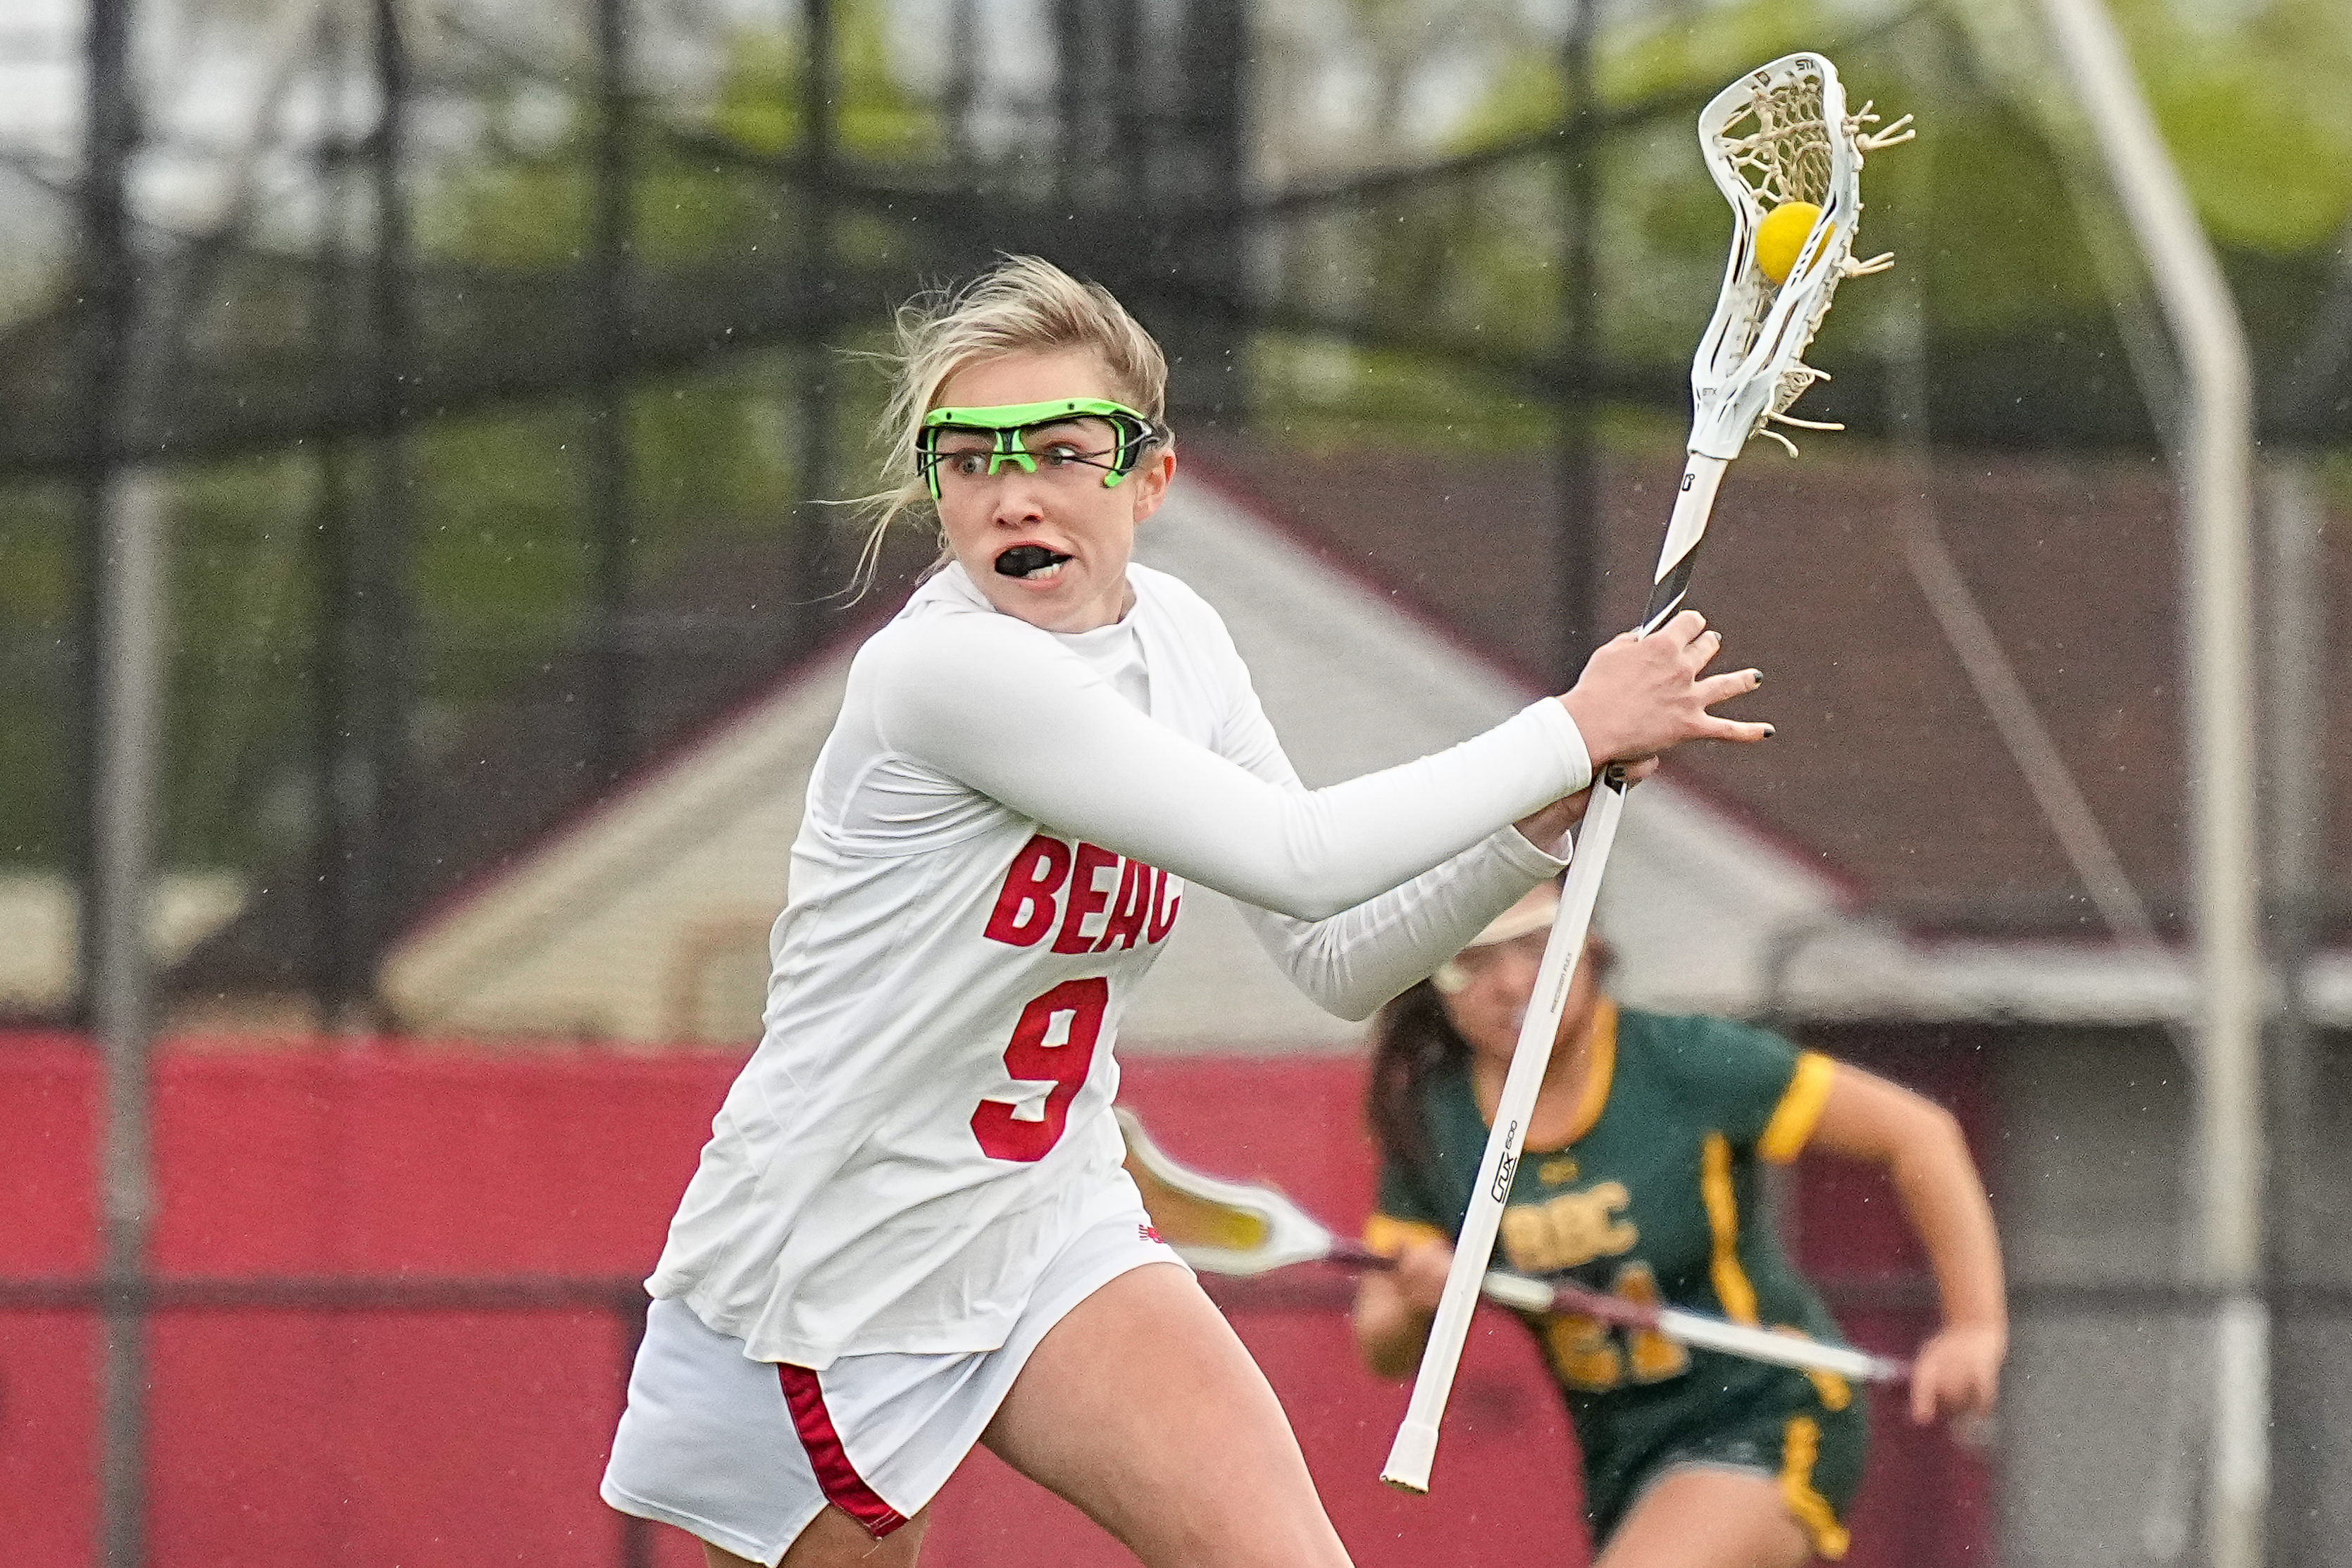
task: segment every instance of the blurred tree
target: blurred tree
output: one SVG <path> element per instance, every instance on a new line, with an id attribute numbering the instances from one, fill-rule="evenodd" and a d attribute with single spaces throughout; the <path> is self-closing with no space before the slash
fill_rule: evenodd
<path id="1" fill-rule="evenodd" d="M 1564 112 L 1558 18 L 1509 0 L 1306 0 L 1260 10 L 1265 57 L 1253 94 L 1261 178 L 1278 184 L 1523 148 L 1521 153 L 1258 223 L 1261 258 L 1288 329 L 1257 332 L 1251 353 L 1267 435 L 1322 444 L 1377 439 L 1450 449 L 1537 450 L 1556 423 L 1541 377 L 1559 337 L 1559 182 L 1540 141 Z M 1602 364 L 1666 405 L 1715 294 L 1727 220 L 1691 147 L 1690 110 L 1744 65 L 1833 37 L 1853 93 L 1920 116 L 1922 141 L 1873 168 L 1869 230 L 1923 280 L 1938 360 L 1937 397 L 1989 407 L 2038 376 L 2053 407 L 2093 369 L 2120 385 L 2115 294 L 2132 280 L 2099 262 L 2095 179 L 2074 166 L 2063 88 L 2043 75 L 2029 0 L 1983 0 L 1882 26 L 1902 10 L 1790 0 L 1669 7 L 1612 0 L 1595 63 L 1603 110 L 1672 105 L 1612 133 L 1600 164 Z M 2196 196 L 2219 237 L 2268 364 L 2303 334 L 2352 205 L 2352 10 L 2338 0 L 2269 0 L 2221 13 L 2168 0 L 2115 0 Z M 180 475 L 173 860 L 258 866 L 301 841 L 310 629 L 313 466 L 299 453 L 212 465 Z M 565 402 L 428 422 L 413 436 L 425 743 L 445 745 L 578 645 L 589 595 L 578 499 L 582 409 Z M 415 183 L 418 244 L 427 257 L 539 277 L 581 268 L 590 237 L 597 123 L 592 69 L 470 51 L 454 21 L 421 39 L 463 61 Z M 635 384 L 626 404 L 635 548 L 647 581 L 683 571 L 704 548 L 772 538 L 800 485 L 793 363 L 763 350 Z M 735 30 L 698 87 L 668 79 L 635 130 L 628 238 L 640 266 L 682 270 L 799 243 L 803 196 L 787 177 L 709 157 L 666 130 L 688 123 L 771 155 L 802 144 L 801 49 L 790 32 Z M 42 671 L 71 611 L 63 515 L 47 489 L 19 485 L 0 497 L 1 860 L 49 861 L 63 810 L 46 772 L 68 706 Z M 887 0 L 837 0 L 840 149 L 866 165 L 919 163 L 951 144 L 934 110 L 900 82 L 885 32 Z M 207 330 L 291 348 L 305 301 L 261 290 L 214 301 Z M 1895 290 L 1855 290 L 1831 321 L 1823 360 L 1865 366 Z M 823 443 L 856 454 L 873 420 L 872 379 L 846 376 Z M 848 211 L 836 232 L 842 257 L 871 259 L 904 237 L 878 212 Z M 1680 435 L 1671 415 L 1616 413 L 1616 426 Z M 228 14 L 258 15 L 268 0 L 204 0 Z"/>
<path id="2" fill-rule="evenodd" d="M 171 475 L 174 583 L 167 863 L 257 870 L 299 854 L 310 832 L 316 573 L 316 464 L 294 451 L 181 468 Z M 579 645 L 588 592 L 580 517 L 581 410 L 568 402 L 427 421 L 411 432 L 419 744 L 428 755 L 449 748 Z M 598 132 L 591 69 L 546 68 L 472 51 L 462 77 L 469 101 L 439 100 L 432 148 L 409 173 L 421 258 L 547 276 L 583 266 Z M 693 559 L 780 529 L 795 498 L 798 407 L 782 358 L 767 351 L 636 384 L 626 400 L 635 544 L 643 579 L 656 585 Z M 661 127 L 694 120 L 766 153 L 788 152 L 801 138 L 798 40 L 787 31 L 734 30 L 699 105 L 652 104 L 635 134 L 628 244 L 642 266 L 684 268 L 792 242 L 804 196 L 793 183 L 689 153 Z M 49 486 L 13 485 L 0 497 L 0 865 L 56 865 L 68 811 L 53 764 L 70 704 L 52 657 L 73 613 L 65 507 Z M 893 76 L 883 36 L 884 0 L 835 0 L 841 101 L 836 144 L 856 158 L 908 159 L 940 144 L 937 117 Z M 277 287 L 238 290 L 227 284 L 205 305 L 212 330 L 291 347 L 309 300 Z M 863 378 L 844 376 L 834 428 L 859 446 L 880 396 Z M 761 658 L 716 605 L 712 616 L 650 636 L 718 637 L 729 658 Z M 265 0 L 216 0 L 231 26 L 261 15 Z M 839 243 L 853 259 L 875 237 L 848 225 Z M 741 597 L 773 609 L 782 595 L 753 583 Z"/>
<path id="3" fill-rule="evenodd" d="M 2117 6 L 2157 116 L 2175 151 L 2200 215 L 2221 244 L 2291 255 L 2336 240 L 2352 214 L 2352 10 L 2338 0 L 2270 0 L 2227 22 L 2222 9 L 2134 0 Z"/>
<path id="4" fill-rule="evenodd" d="M 1953 363 L 1946 396 L 1997 399 L 2002 379 L 2102 387 L 2132 399 L 2116 320 L 2141 288 L 2128 248 L 2119 250 L 2100 172 L 2081 165 L 2068 97 L 2032 47 L 2040 22 L 2016 0 L 1942 9 L 1832 15 L 1808 0 L 1748 0 L 1703 10 L 1613 8 L 1599 50 L 1597 87 L 1605 113 L 1651 101 L 1675 107 L 1611 135 L 1601 157 L 1599 250 L 1604 364 L 1678 374 L 1714 302 L 1728 221 L 1689 138 L 1689 110 L 1745 65 L 1845 35 L 1837 57 L 1851 96 L 1918 115 L 1921 141 L 1873 166 L 1867 249 L 1891 248 L 1924 279 L 1932 342 Z M 2294 353 L 2352 209 L 2352 10 L 2333 0 L 2272 0 L 2227 21 L 2161 0 L 2119 0 L 2151 97 L 2227 261 L 2261 353 L 2274 366 Z M 1314 221 L 1323 233 L 1304 288 L 1316 303 L 1367 333 L 1489 347 L 1496 363 L 1537 367 L 1559 331 L 1558 184 L 1538 142 L 1567 111 L 1557 47 L 1528 47 L 1502 53 L 1469 107 L 1423 157 L 1528 146 L 1528 155 L 1381 195 Z M 1354 342 L 1286 336 L 1261 343 L 1258 368 L 1288 435 L 1321 443 L 1368 438 L 1444 447 L 1540 445 L 1549 426 L 1527 388 Z M 1871 359 L 1893 290 L 1854 290 L 1825 329 L 1824 356 Z M 2094 442 L 2140 437 L 2137 408 L 2106 408 L 2071 438 Z M 1674 421 L 1627 416 L 1617 423 L 1652 431 Z"/>

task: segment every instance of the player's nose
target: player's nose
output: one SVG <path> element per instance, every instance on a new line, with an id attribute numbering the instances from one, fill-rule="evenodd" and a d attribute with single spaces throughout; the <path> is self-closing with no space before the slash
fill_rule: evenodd
<path id="1" fill-rule="evenodd" d="M 1019 529 L 1043 521 L 1045 516 L 1041 497 L 1034 482 L 1024 482 L 1029 477 L 1016 473 L 998 487 L 991 520 L 1000 526 Z"/>
<path id="2" fill-rule="evenodd" d="M 1507 956 L 1506 980 L 1512 994 L 1523 1000 L 1532 995 L 1540 972 L 1540 955 L 1524 955 L 1514 952 Z"/>

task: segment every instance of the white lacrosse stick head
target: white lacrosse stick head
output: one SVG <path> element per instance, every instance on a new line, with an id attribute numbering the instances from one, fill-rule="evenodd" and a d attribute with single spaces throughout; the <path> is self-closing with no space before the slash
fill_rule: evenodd
<path id="1" fill-rule="evenodd" d="M 1126 1164 L 1162 1238 L 1195 1268 L 1218 1275 L 1246 1277 L 1329 1256 L 1334 1242 L 1330 1233 L 1278 1191 L 1206 1176 L 1180 1166 L 1152 1142 L 1133 1113 L 1120 1107 L 1117 1113 L 1128 1151 Z"/>
<path id="2" fill-rule="evenodd" d="M 1764 431 L 1769 421 L 1807 424 L 1784 418 L 1787 409 L 1821 374 L 1801 362 L 1843 278 L 1882 270 L 1891 256 L 1856 263 L 1852 255 L 1862 206 L 1858 183 L 1864 153 L 1910 139 L 1907 116 L 1873 135 L 1870 105 L 1850 116 L 1836 68 L 1821 54 L 1797 52 L 1753 70 L 1717 95 L 1700 114 L 1698 132 L 1708 170 L 1734 211 L 1734 235 L 1717 305 L 1692 364 L 1695 415 L 1690 450 L 1727 461 L 1737 458 L 1749 436 Z M 1756 231 L 1769 212 L 1789 202 L 1808 202 L 1821 209 L 1786 279 L 1776 286 L 1755 258 Z"/>

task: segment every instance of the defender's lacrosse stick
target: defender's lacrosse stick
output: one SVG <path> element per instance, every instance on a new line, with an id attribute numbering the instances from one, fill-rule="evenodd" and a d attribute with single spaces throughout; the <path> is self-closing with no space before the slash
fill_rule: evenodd
<path id="1" fill-rule="evenodd" d="M 1756 69 L 1716 97 L 1699 115 L 1699 138 L 1709 172 L 1734 211 L 1734 234 L 1718 301 L 1693 363 L 1694 418 L 1685 468 L 1637 637 L 1656 630 L 1681 606 L 1723 471 L 1759 430 L 1795 448 L 1769 424 L 1837 429 L 1788 416 L 1785 410 L 1821 374 L 1801 361 L 1843 278 L 1883 270 L 1891 256 L 1856 262 L 1851 254 L 1861 207 L 1858 183 L 1864 153 L 1909 139 L 1908 115 L 1873 135 L 1870 107 L 1849 116 L 1836 70 L 1819 54 L 1794 54 Z M 1382 1480 L 1404 1489 L 1426 1492 L 1442 1417 L 1584 941 L 1628 787 L 1621 770 L 1612 769 L 1596 784 L 1494 1121 L 1444 1292 Z M 1757 258 L 1758 231 L 1777 208 L 1801 216 L 1812 207 L 1811 226 L 1778 283 Z"/>
<path id="2" fill-rule="evenodd" d="M 1337 1237 L 1272 1187 L 1238 1184 L 1200 1174 L 1178 1164 L 1150 1141 L 1132 1111 L 1118 1111 L 1127 1147 L 1126 1165 L 1160 1236 L 1198 1270 L 1247 1278 L 1295 1264 L 1321 1261 L 1358 1269 L 1391 1268 L 1395 1259 Z M 1908 1377 L 1908 1363 L 1843 1346 L 1816 1342 L 1773 1331 L 1499 1270 L 1485 1273 L 1481 1292 L 1498 1304 L 1527 1313 L 1580 1315 L 1634 1331 L 1654 1331 L 1685 1344 L 1801 1370 L 1827 1372 L 1858 1381 L 1891 1382 Z"/>

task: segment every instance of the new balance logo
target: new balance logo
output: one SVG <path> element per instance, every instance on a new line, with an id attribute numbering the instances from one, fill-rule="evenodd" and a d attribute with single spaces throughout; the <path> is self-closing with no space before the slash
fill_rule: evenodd
<path id="1" fill-rule="evenodd" d="M 1139 1239 L 1158 1244 L 1165 1245 L 1156 1227 L 1149 1224 L 1139 1224 L 1138 1228 Z"/>

